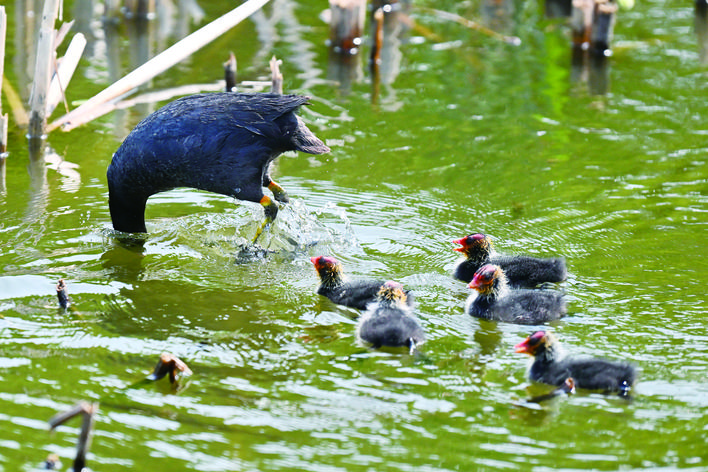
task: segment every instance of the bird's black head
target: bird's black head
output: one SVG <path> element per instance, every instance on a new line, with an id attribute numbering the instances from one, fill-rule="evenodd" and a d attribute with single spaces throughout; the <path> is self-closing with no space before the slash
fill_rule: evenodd
<path id="1" fill-rule="evenodd" d="M 536 356 L 550 349 L 552 345 L 556 342 L 556 338 L 549 332 L 540 330 L 528 336 L 523 342 L 515 345 L 515 353 L 525 353 L 532 356 Z"/>
<path id="2" fill-rule="evenodd" d="M 324 256 L 315 256 L 310 259 L 318 273 L 322 283 L 326 285 L 335 285 L 341 282 L 342 274 L 343 271 L 341 263 L 332 257 Z"/>
<path id="3" fill-rule="evenodd" d="M 506 285 L 506 279 L 502 269 L 498 266 L 491 264 L 486 264 L 478 269 L 475 273 L 473 278 L 468 287 L 476 290 L 483 295 L 490 295 L 502 287 Z"/>
<path id="4" fill-rule="evenodd" d="M 492 242 L 490 237 L 481 233 L 475 233 L 453 241 L 453 243 L 458 244 L 462 247 L 453 248 L 455 251 L 460 252 L 466 255 L 468 259 L 472 259 L 482 261 L 488 258 L 492 249 Z"/>

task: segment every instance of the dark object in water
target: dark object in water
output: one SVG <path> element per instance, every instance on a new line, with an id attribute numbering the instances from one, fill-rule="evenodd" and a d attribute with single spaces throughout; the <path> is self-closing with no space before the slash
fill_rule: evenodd
<path id="1" fill-rule="evenodd" d="M 357 334 L 360 339 L 370 344 L 375 348 L 385 347 L 408 347 L 411 354 L 415 352 L 417 346 L 424 342 L 425 338 L 424 332 L 413 313 L 412 307 L 407 304 L 406 295 L 401 284 L 393 281 L 387 281 L 380 288 L 377 294 L 375 302 L 371 303 L 361 317 L 357 326 Z"/>
<path id="2" fill-rule="evenodd" d="M 469 283 L 478 269 L 486 264 L 494 264 L 500 266 L 506 275 L 508 283 L 511 287 L 532 288 L 544 282 L 560 282 L 566 279 L 567 273 L 565 262 L 563 258 L 539 258 L 522 255 L 499 255 L 494 253 L 491 237 L 477 232 L 452 242 L 461 245 L 453 250 L 463 253 L 466 258 L 460 261 L 455 268 L 454 275 L 457 279 Z"/>
<path id="3" fill-rule="evenodd" d="M 170 383 L 174 385 L 178 379 L 178 376 L 185 375 L 190 375 L 193 373 L 186 364 L 182 360 L 170 353 L 162 353 L 153 371 L 146 379 L 154 381 L 160 379 L 169 374 Z"/>
<path id="4" fill-rule="evenodd" d="M 476 290 L 477 294 L 472 294 L 468 297 L 465 308 L 465 312 L 476 317 L 489 320 L 521 324 L 539 324 L 560 319 L 566 314 L 566 307 L 562 292 L 551 290 L 533 290 L 525 289 L 509 290 L 505 275 L 501 267 L 491 264 L 487 264 L 480 268 L 475 274 L 469 287 Z"/>
<path id="5" fill-rule="evenodd" d="M 565 357 L 559 342 L 550 332 L 542 331 L 537 331 L 515 346 L 515 352 L 527 354 L 535 358 L 528 372 L 528 376 L 530 380 L 558 386 L 563 384 L 568 377 L 572 377 L 577 388 L 600 390 L 604 392 L 617 392 L 622 396 L 627 396 L 636 380 L 637 374 L 636 369 L 628 363 L 611 361 L 599 358 L 581 358 Z"/>
<path id="6" fill-rule="evenodd" d="M 320 278 L 320 285 L 317 290 L 317 293 L 328 298 L 333 302 L 337 304 L 361 310 L 365 310 L 368 304 L 375 301 L 378 293 L 385 282 L 384 280 L 364 280 L 348 281 L 344 276 L 341 263 L 332 257 L 324 256 L 311 257 L 311 261 L 317 271 Z M 409 291 L 405 291 L 407 303 L 412 305 L 414 300 Z"/>
<path id="7" fill-rule="evenodd" d="M 90 445 L 94 419 L 94 416 L 98 410 L 98 403 L 90 403 L 82 401 L 67 411 L 57 414 L 49 420 L 50 429 L 53 430 L 68 420 L 80 414 L 83 415 L 82 424 L 79 437 L 77 444 L 77 450 L 75 459 L 73 463 L 73 472 L 82 472 L 86 466 L 86 458 Z"/>
<path id="8" fill-rule="evenodd" d="M 67 309 L 70 305 L 70 301 L 66 289 L 67 287 L 65 281 L 60 278 L 56 286 L 57 297 L 60 308 Z"/>
<path id="9" fill-rule="evenodd" d="M 611 44 L 618 6 L 614 0 L 604 2 L 596 2 L 594 6 L 594 10 L 592 18 L 592 28 L 590 46 L 590 50 L 592 54 L 606 57 L 611 55 Z"/>
<path id="10" fill-rule="evenodd" d="M 285 190 L 272 180 L 269 174 L 270 163 L 283 152 L 296 150 L 312 154 L 321 154 L 329 151 L 328 147 L 313 134 L 295 113 L 310 98 L 295 95 L 250 94 L 224 92 L 188 96 L 169 103 L 140 122 L 127 137 L 114 155 L 107 171 L 110 211 L 114 230 L 131 233 L 146 233 L 144 216 L 146 203 L 150 195 L 180 187 L 188 187 L 217 193 L 261 204 L 264 208 L 266 218 L 255 238 L 276 218 L 278 205 L 263 193 L 263 187 L 270 188 L 276 201 L 285 203 L 289 200 Z"/>
<path id="11" fill-rule="evenodd" d="M 45 460 L 43 464 L 42 470 L 57 470 L 61 469 L 62 464 L 58 455 L 51 452 Z"/>

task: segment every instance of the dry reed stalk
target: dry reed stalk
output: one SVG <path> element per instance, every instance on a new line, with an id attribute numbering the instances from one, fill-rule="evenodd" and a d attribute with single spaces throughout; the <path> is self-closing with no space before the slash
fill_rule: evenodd
<path id="1" fill-rule="evenodd" d="M 45 134 L 47 119 L 46 110 L 47 96 L 55 60 L 54 43 L 54 25 L 58 12 L 60 0 L 45 0 L 37 45 L 37 55 L 30 103 L 29 138 L 39 138 Z"/>
<path id="2" fill-rule="evenodd" d="M 282 60 L 279 60 L 274 56 L 273 55 L 269 63 L 272 75 L 272 81 L 271 92 L 273 93 L 283 95 L 283 76 L 279 68 L 280 64 L 282 64 Z"/>
<path id="3" fill-rule="evenodd" d="M 87 42 L 83 34 L 77 33 L 72 39 L 63 58 L 58 63 L 57 72 L 52 79 L 47 97 L 47 106 L 46 115 L 50 116 L 61 99 L 64 99 L 67 113 L 68 111 L 68 105 L 66 105 L 65 92 L 80 60 Z"/>
<path id="4" fill-rule="evenodd" d="M 196 31 L 178 42 L 114 83 L 88 100 L 71 112 L 61 117 L 48 126 L 49 131 L 61 126 L 64 131 L 68 131 L 80 125 L 88 122 L 100 116 L 98 107 L 125 94 L 181 61 L 214 40 L 264 6 L 270 0 L 248 0 L 233 10 Z"/>

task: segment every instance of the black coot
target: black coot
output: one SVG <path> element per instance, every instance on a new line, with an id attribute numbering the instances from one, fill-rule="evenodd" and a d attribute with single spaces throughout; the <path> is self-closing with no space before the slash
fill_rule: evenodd
<path id="1" fill-rule="evenodd" d="M 408 347 L 411 354 L 415 351 L 416 347 L 425 341 L 425 333 L 413 313 L 412 307 L 407 304 L 407 298 L 402 285 L 392 281 L 387 281 L 380 288 L 376 297 L 376 301 L 370 304 L 359 320 L 357 327 L 357 334 L 360 339 L 376 348 L 384 347 Z"/>
<path id="2" fill-rule="evenodd" d="M 380 289 L 385 282 L 384 280 L 360 280 L 350 281 L 345 278 L 341 264 L 336 258 L 325 256 L 318 256 L 310 258 L 319 276 L 321 283 L 316 292 L 328 298 L 333 302 L 337 304 L 361 310 L 366 309 L 368 304 L 374 301 Z M 413 296 L 406 290 L 407 303 L 413 305 Z"/>
<path id="3" fill-rule="evenodd" d="M 478 291 L 468 297 L 465 308 L 465 312 L 476 317 L 489 320 L 521 324 L 538 324 L 559 319 L 566 314 L 566 305 L 561 292 L 550 290 L 533 290 L 523 289 L 513 290 L 509 289 L 504 272 L 499 266 L 488 264 L 481 267 L 475 274 L 469 287 Z"/>
<path id="4" fill-rule="evenodd" d="M 193 95 L 176 100 L 158 110 L 140 122 L 124 141 L 114 155 L 107 171 L 110 211 L 114 230 L 133 233 L 146 232 L 144 216 L 146 203 L 151 195 L 179 187 L 189 187 L 221 194 L 263 205 L 267 219 L 258 232 L 275 218 L 278 210 L 277 204 L 263 194 L 263 187 L 269 188 L 277 201 L 288 202 L 288 194 L 269 176 L 269 165 L 281 153 L 294 150 L 315 154 L 327 153 L 330 149 L 312 133 L 295 113 L 310 98 L 296 95 L 242 94 L 226 92 Z"/>
<path id="5" fill-rule="evenodd" d="M 453 249 L 466 255 L 456 266 L 453 273 L 456 279 L 469 283 L 478 269 L 485 264 L 494 264 L 500 266 L 505 272 L 509 285 L 513 287 L 532 288 L 543 282 L 560 282 L 566 279 L 567 273 L 565 262 L 563 258 L 539 258 L 522 255 L 499 255 L 494 252 L 492 241 L 490 237 L 481 233 L 477 233 L 452 241 L 461 246 Z"/>
<path id="6" fill-rule="evenodd" d="M 528 373 L 529 379 L 535 381 L 557 386 L 562 385 L 570 376 L 578 388 L 597 390 L 608 392 L 618 392 L 623 395 L 627 395 L 637 378 L 636 369 L 628 363 L 611 361 L 599 358 L 587 358 L 565 357 L 559 342 L 550 332 L 542 331 L 537 331 L 515 346 L 515 352 L 529 354 L 534 358 Z"/>

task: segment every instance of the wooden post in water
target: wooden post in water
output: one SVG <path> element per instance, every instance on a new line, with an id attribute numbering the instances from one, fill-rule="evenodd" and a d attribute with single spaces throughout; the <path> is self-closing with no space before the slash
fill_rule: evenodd
<path id="1" fill-rule="evenodd" d="M 46 100 L 55 61 L 54 50 L 54 26 L 59 6 L 60 0 L 45 0 L 37 45 L 37 57 L 35 65 L 34 77 L 30 101 L 30 118 L 28 135 L 30 139 L 40 138 L 44 135 L 47 122 L 46 107 Z"/>
<path id="2" fill-rule="evenodd" d="M 615 21 L 618 4 L 613 0 L 595 0 L 595 6 L 594 10 L 590 45 L 593 55 L 606 56 L 611 56 L 611 48 L 610 44 L 612 39 Z"/>
<path id="3" fill-rule="evenodd" d="M 0 98 L 0 166 L 2 166 L 0 180 L 4 180 L 4 165 L 5 155 L 7 148 L 8 115 L 2 113 L 2 101 Z M 7 19 L 4 5 L 0 7 L 0 90 L 3 81 L 4 73 L 5 42 L 7 27 Z M 0 189 L 5 186 L 1 182 L 0 184 Z"/>
<path id="4" fill-rule="evenodd" d="M 330 46 L 333 52 L 340 54 L 346 54 L 353 55 L 357 54 L 362 43 L 362 36 L 365 19 L 366 5 L 366 0 L 330 0 L 331 21 L 330 22 Z"/>
<path id="5" fill-rule="evenodd" d="M 573 47 L 579 48 L 586 50 L 589 48 L 594 6 L 594 0 L 573 0 L 572 5 L 572 10 L 570 23 L 571 29 Z"/>

